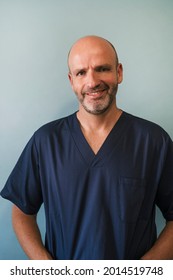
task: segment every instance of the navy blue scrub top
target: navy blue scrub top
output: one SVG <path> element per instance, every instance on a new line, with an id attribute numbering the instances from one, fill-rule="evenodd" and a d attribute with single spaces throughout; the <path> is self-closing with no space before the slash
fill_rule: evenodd
<path id="1" fill-rule="evenodd" d="M 44 203 L 46 219 L 46 229 L 45 246 L 55 259 L 138 259 L 152 246 L 156 239 L 155 210 L 156 203 L 161 210 L 166 220 L 173 220 L 173 146 L 172 141 L 165 131 L 155 124 L 133 116 L 124 112 L 108 136 L 98 153 L 95 155 L 81 131 L 77 118 L 75 114 L 47 124 L 39 129 L 33 136 L 25 148 L 1 193 L 3 197 L 10 200 L 27 214 L 37 214 L 42 203 Z"/>

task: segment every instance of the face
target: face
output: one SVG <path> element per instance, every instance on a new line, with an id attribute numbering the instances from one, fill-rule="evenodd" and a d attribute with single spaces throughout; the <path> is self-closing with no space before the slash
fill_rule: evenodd
<path id="1" fill-rule="evenodd" d="M 69 57 L 69 66 L 70 70 L 69 74 L 69 78 L 72 87 L 79 101 L 80 106 L 79 110 L 84 110 L 92 114 L 96 115 L 101 114 L 110 109 L 115 102 L 115 98 L 119 83 L 121 83 L 122 79 L 122 65 L 117 63 L 115 53 L 113 49 L 108 42 L 102 39 L 94 38 L 86 38 L 77 43 L 71 50 Z"/>

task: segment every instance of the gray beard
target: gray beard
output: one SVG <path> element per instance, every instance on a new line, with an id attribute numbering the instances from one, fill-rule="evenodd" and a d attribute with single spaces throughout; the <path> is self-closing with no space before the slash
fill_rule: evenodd
<path id="1" fill-rule="evenodd" d="M 85 110 L 86 111 L 91 114 L 96 115 L 100 115 L 107 111 L 109 109 L 113 102 L 115 98 L 115 96 L 111 95 L 109 95 L 109 99 L 107 103 L 108 104 L 99 104 L 94 106 L 96 107 L 91 110 L 88 108 L 89 107 L 85 105 L 83 101 L 81 101 L 81 104 Z"/>
<path id="2" fill-rule="evenodd" d="M 100 104 L 96 104 L 94 108 L 92 110 L 87 107 L 89 106 L 85 105 L 85 95 L 84 98 L 79 100 L 79 101 L 85 110 L 87 112 L 94 115 L 100 115 L 107 111 L 111 106 L 112 104 L 115 100 L 116 95 L 118 88 L 118 84 L 113 87 L 115 88 L 112 88 L 112 93 L 107 95 L 109 99 L 108 98 L 107 103 Z"/>

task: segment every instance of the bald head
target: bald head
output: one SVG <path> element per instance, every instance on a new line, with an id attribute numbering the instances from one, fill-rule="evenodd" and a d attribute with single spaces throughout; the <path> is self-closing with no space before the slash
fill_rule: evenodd
<path id="1" fill-rule="evenodd" d="M 95 52 L 93 51 L 98 52 L 98 49 L 103 50 L 103 52 L 106 52 L 111 54 L 115 62 L 116 67 L 118 64 L 118 58 L 117 53 L 113 45 L 107 40 L 101 37 L 92 35 L 94 36 L 86 36 L 81 38 L 74 43 L 69 52 L 68 57 L 68 63 L 69 71 L 71 70 L 71 66 L 74 56 L 80 56 L 84 55 L 88 52 L 90 51 Z"/>

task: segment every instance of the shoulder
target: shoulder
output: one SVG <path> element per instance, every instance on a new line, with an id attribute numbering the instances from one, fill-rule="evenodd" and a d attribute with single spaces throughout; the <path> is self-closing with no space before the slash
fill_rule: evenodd
<path id="1" fill-rule="evenodd" d="M 125 119 L 127 120 L 129 133 L 134 135 L 134 136 L 146 139 L 151 140 L 154 142 L 161 142 L 159 143 L 168 142 L 172 142 L 171 138 L 170 137 L 166 131 L 159 125 L 153 122 L 131 114 L 125 112 Z"/>
<path id="2" fill-rule="evenodd" d="M 33 136 L 36 142 L 38 141 L 41 142 L 45 140 L 46 139 L 51 139 L 52 137 L 59 136 L 64 133 L 64 132 L 69 131 L 69 121 L 74 118 L 75 112 L 74 114 L 58 119 L 45 124 L 42 126 L 36 131 L 35 130 L 34 136 Z"/>
<path id="3" fill-rule="evenodd" d="M 125 112 L 125 117 L 128 121 L 130 126 L 138 129 L 144 132 L 159 133 L 159 134 L 162 133 L 167 135 L 167 133 L 160 125 L 153 122 L 149 120 L 147 120 L 143 118 L 136 116 L 133 115 Z"/>

